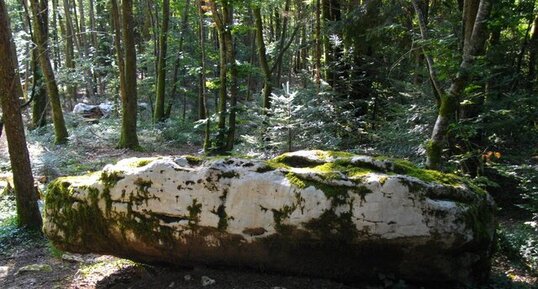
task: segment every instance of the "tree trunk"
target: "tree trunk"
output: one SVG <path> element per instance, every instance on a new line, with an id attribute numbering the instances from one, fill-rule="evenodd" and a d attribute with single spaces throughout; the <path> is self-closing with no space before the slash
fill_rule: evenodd
<path id="1" fill-rule="evenodd" d="M 533 24 L 533 30 L 529 45 L 529 54 L 528 73 L 527 77 L 530 89 L 532 89 L 534 85 L 537 81 L 536 76 L 536 70 L 538 50 L 538 16 L 535 16 Z"/>
<path id="2" fill-rule="evenodd" d="M 53 26 L 52 33 L 53 42 L 52 44 L 53 58 L 53 67 L 55 72 L 57 72 L 59 67 L 61 66 L 60 54 L 59 50 L 58 25 L 58 0 L 52 0 L 52 28 Z"/>
<path id="3" fill-rule="evenodd" d="M 23 122 L 21 114 L 19 97 L 22 90 L 19 77 L 17 60 L 12 58 L 11 50 L 12 42 L 12 35 L 9 22 L 7 8 L 4 0 L 0 0 L 0 103 L 4 113 L 3 118 L 5 125 L 6 137 L 8 141 L 8 147 L 13 175 L 14 187 L 16 194 L 17 213 L 19 226 L 27 226 L 34 229 L 40 229 L 42 225 L 42 221 L 37 202 L 37 194 L 34 184 L 29 155 L 26 142 Z"/>
<path id="4" fill-rule="evenodd" d="M 37 50 L 38 49 L 33 49 L 32 52 L 33 81 L 31 93 L 32 103 L 32 128 L 44 127 L 47 123 L 47 104 L 48 100 L 47 93 L 46 83 L 43 78 L 43 74 L 39 64 L 39 54 Z"/>
<path id="5" fill-rule="evenodd" d="M 205 84 L 206 80 L 206 75 L 205 68 L 206 70 L 205 47 L 205 34 L 204 13 L 202 5 L 202 0 L 198 0 L 197 3 L 198 8 L 199 26 L 199 38 L 201 50 L 200 64 L 201 68 L 199 76 L 199 115 L 199 119 L 206 119 L 204 134 L 204 145 L 203 143 L 204 152 L 209 152 L 211 144 L 210 143 L 210 129 L 211 121 L 210 116 L 208 111 L 207 98 L 206 88 Z"/>
<path id="6" fill-rule="evenodd" d="M 86 32 L 86 22 L 84 6 L 82 0 L 78 0 L 79 18 L 80 22 L 79 23 L 81 48 L 82 46 L 83 50 L 82 54 L 84 59 L 88 60 L 93 57 L 90 57 L 90 42 L 88 39 Z M 95 94 L 95 84 L 93 78 L 93 74 L 90 68 L 85 69 L 85 77 L 87 97 L 95 103 L 97 102 Z"/>
<path id="7" fill-rule="evenodd" d="M 37 0 L 31 0 L 31 8 L 33 13 L 34 32 L 37 42 L 37 48 L 39 55 L 39 60 L 47 85 L 47 93 L 49 97 L 52 108 L 53 120 L 55 132 L 55 142 L 58 144 L 66 143 L 68 135 L 64 120 L 62 108 L 59 95 L 58 88 L 48 53 L 47 30 L 47 8 L 46 1 L 44 1 L 40 4 Z"/>
<path id="8" fill-rule="evenodd" d="M 278 51 L 283 51 L 286 40 L 286 36 L 288 28 L 288 23 L 290 8 L 290 0 L 286 0 L 285 3 L 284 12 L 282 18 L 283 18 L 282 23 L 282 25 L 278 47 Z M 275 86 L 279 86 L 281 81 L 282 65 L 282 57 L 276 64 L 276 71 Z"/>
<path id="9" fill-rule="evenodd" d="M 65 25 L 63 39 L 65 40 L 65 67 L 72 73 L 75 69 L 73 36 L 74 38 L 73 23 L 71 15 L 71 10 L 69 0 L 63 0 L 64 11 L 65 19 L 64 23 Z M 76 86 L 72 84 L 68 83 L 67 86 L 67 98 L 71 100 L 75 104 L 77 103 Z"/>
<path id="10" fill-rule="evenodd" d="M 321 82 L 321 56 L 322 52 L 321 39 L 321 5 L 320 0 L 316 0 L 315 5 L 315 31 L 314 35 L 315 39 L 315 49 L 314 54 L 315 52 L 314 59 L 315 59 L 314 74 L 315 82 L 318 89 L 320 88 Z"/>
<path id="11" fill-rule="evenodd" d="M 219 90 L 218 107 L 217 111 L 218 115 L 218 128 L 215 151 L 217 153 L 224 153 L 226 150 L 226 134 L 227 136 L 226 127 L 227 101 L 227 56 L 226 39 L 225 14 L 219 11 L 214 0 L 208 2 L 211 6 L 213 19 L 216 25 L 219 48 Z M 222 1 L 225 5 L 226 0 Z"/>
<path id="12" fill-rule="evenodd" d="M 124 64 L 124 75 L 123 79 L 125 84 L 123 89 L 122 100 L 122 124 L 120 140 L 119 139 L 118 148 L 139 149 L 139 144 L 137 134 L 137 90 L 136 67 L 136 55 L 134 35 L 134 31 L 133 4 L 132 0 L 122 0 L 123 41 L 124 55 L 125 59 Z M 113 4 L 116 0 L 112 0 Z"/>
<path id="13" fill-rule="evenodd" d="M 447 135 L 449 125 L 454 119 L 458 106 L 458 102 L 467 84 L 470 77 L 469 73 L 476 55 L 483 50 L 486 37 L 486 23 L 491 7 L 489 0 L 479 0 L 479 4 L 473 21 L 467 19 L 466 23 L 472 23 L 474 27 L 465 27 L 465 31 L 470 31 L 470 37 L 464 37 L 465 40 L 462 58 L 458 72 L 447 92 L 443 91 L 438 82 L 433 67 L 433 60 L 423 51 L 427 62 L 430 73 L 430 77 L 435 89 L 440 97 L 440 104 L 438 114 L 431 137 L 426 147 L 427 151 L 427 159 L 426 164 L 428 168 L 435 169 L 439 169 L 442 161 L 442 152 Z M 426 28 L 423 15 L 417 0 L 413 0 L 412 3 L 419 19 L 419 23 L 422 39 L 427 40 Z M 471 13 L 468 11 L 463 14 L 470 18 Z M 467 9 L 471 9 L 475 5 L 467 5 Z"/>
<path id="14" fill-rule="evenodd" d="M 90 30 L 91 44 L 94 49 L 97 50 L 98 46 L 98 41 L 97 37 L 96 24 L 95 12 L 94 11 L 95 9 L 94 0 L 89 0 L 89 10 Z"/>
<path id="15" fill-rule="evenodd" d="M 233 8 L 226 2 L 223 3 L 223 14 L 226 21 L 225 39 L 226 43 L 226 55 L 227 65 L 230 70 L 230 102 L 229 123 L 229 127 L 227 136 L 226 151 L 232 151 L 235 141 L 236 122 L 237 100 L 239 91 L 238 90 L 238 73 L 235 54 L 236 56 L 234 41 L 230 28 L 233 24 Z"/>
<path id="16" fill-rule="evenodd" d="M 161 30 L 160 41 L 160 45 L 158 59 L 157 91 L 155 104 L 154 121 L 157 122 L 161 122 L 165 120 L 165 95 L 166 73 L 167 40 L 168 32 L 170 9 L 170 5 L 169 0 L 163 0 L 163 14 Z"/>
<path id="17" fill-rule="evenodd" d="M 168 117 L 171 113 L 171 109 L 173 101 L 171 100 L 176 97 L 177 89 L 177 84 L 179 76 L 179 72 L 181 57 L 183 53 L 183 46 L 185 35 L 187 31 L 188 25 L 188 18 L 189 14 L 188 12 L 190 4 L 190 0 L 186 0 L 186 5 L 183 11 L 181 23 L 181 28 L 178 49 L 178 53 L 175 60 L 172 87 L 171 97 L 169 103 L 167 114 Z"/>
<path id="18" fill-rule="evenodd" d="M 258 56 L 261 69 L 264 77 L 263 98 L 263 106 L 266 110 L 270 109 L 271 105 L 272 79 L 272 74 L 267 60 L 265 43 L 263 37 L 263 28 L 261 14 L 261 10 L 259 6 L 253 8 L 253 12 L 255 20 L 256 34 L 256 40 Z"/>

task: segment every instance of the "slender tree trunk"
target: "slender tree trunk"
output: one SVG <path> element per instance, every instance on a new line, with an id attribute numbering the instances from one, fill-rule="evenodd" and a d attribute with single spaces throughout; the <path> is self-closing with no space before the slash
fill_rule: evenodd
<path id="1" fill-rule="evenodd" d="M 442 152 L 447 135 L 449 125 L 454 119 L 458 106 L 458 102 L 467 84 L 470 77 L 469 73 L 476 55 L 483 50 L 484 44 L 487 36 L 486 29 L 486 22 L 490 12 L 491 4 L 488 0 L 475 0 L 480 2 L 473 21 L 468 20 L 466 23 L 472 23 L 474 27 L 465 27 L 466 31 L 472 30 L 471 36 L 465 38 L 462 60 L 460 64 L 459 70 L 448 91 L 445 93 L 438 83 L 433 68 L 433 61 L 424 51 L 430 72 L 430 77 L 434 85 L 440 96 L 440 105 L 436 122 L 430 139 L 426 147 L 427 151 L 427 157 L 426 166 L 432 169 L 438 169 L 441 165 Z M 419 20 L 419 25 L 423 40 L 427 40 L 426 28 L 422 12 L 416 0 L 412 0 L 413 5 Z M 465 15 L 473 15 L 469 12 L 464 12 Z M 472 4 L 465 7 L 474 7 Z"/>
<path id="2" fill-rule="evenodd" d="M 315 5 L 315 36 L 314 34 L 315 40 L 315 53 L 314 57 L 315 61 L 314 74 L 315 82 L 318 89 L 320 88 L 321 82 L 321 56 L 322 52 L 321 39 L 321 5 L 320 0 L 316 0 Z"/>
<path id="3" fill-rule="evenodd" d="M 267 60 L 265 43 L 263 37 L 263 27 L 261 14 L 261 10 L 259 6 L 253 8 L 253 12 L 255 20 L 255 28 L 257 49 L 259 62 L 264 78 L 264 83 L 262 95 L 263 95 L 263 106 L 266 110 L 270 109 L 271 105 L 271 98 L 270 98 L 272 90 L 272 74 Z"/>
<path id="4" fill-rule="evenodd" d="M 177 84 L 179 76 L 179 68 L 181 67 L 180 62 L 182 58 L 181 56 L 183 53 L 183 46 L 185 35 L 187 31 L 188 25 L 188 20 L 189 12 L 188 14 L 190 4 L 190 0 L 186 0 L 186 5 L 183 12 L 181 23 L 180 35 L 178 49 L 178 53 L 175 60 L 173 76 L 172 85 L 172 89 L 171 96 L 166 114 L 170 117 L 173 100 L 176 96 L 177 90 Z"/>
<path id="5" fill-rule="evenodd" d="M 116 59 L 118 67 L 119 72 L 120 86 L 120 94 L 122 100 L 127 98 L 125 90 L 125 68 L 124 61 L 123 48 L 121 44 L 121 23 L 122 23 L 118 5 L 116 0 L 111 0 L 111 19 L 114 37 L 114 45 L 116 52 Z"/>
<path id="6" fill-rule="evenodd" d="M 96 28 L 96 24 L 95 9 L 94 0 L 89 0 L 89 10 L 90 30 L 90 34 L 91 44 L 94 49 L 97 50 L 98 46 L 98 41 Z"/>
<path id="7" fill-rule="evenodd" d="M 11 51 L 12 44 L 12 37 L 6 4 L 4 0 L 0 0 L 0 103 L 4 113 L 3 118 L 5 125 L 6 136 L 8 141 L 8 148 L 13 175 L 14 187 L 16 194 L 16 198 L 18 221 L 18 226 L 27 226 L 36 229 L 40 229 L 42 225 L 42 221 L 37 202 L 37 194 L 34 184 L 29 155 L 26 142 L 23 122 L 21 114 L 19 97 L 22 90 L 18 70 L 18 64 L 17 59 L 13 59 Z"/>
<path id="8" fill-rule="evenodd" d="M 32 128 L 44 127 L 47 123 L 47 102 L 48 102 L 46 81 L 44 81 L 43 73 L 40 67 L 39 62 L 39 54 L 37 48 L 32 51 L 33 82 L 31 91 L 32 105 Z"/>
<path id="9" fill-rule="evenodd" d="M 536 78 L 537 61 L 538 49 L 538 16 L 535 16 L 533 24 L 533 29 L 532 34 L 529 45 L 529 53 L 528 72 L 527 79 L 529 84 L 529 88 L 533 88 L 534 84 L 538 82 Z"/>
<path id="10" fill-rule="evenodd" d="M 285 3 L 283 18 L 282 23 L 282 29 L 278 46 L 278 51 L 283 51 L 286 40 L 286 36 L 288 28 L 288 23 L 290 8 L 290 0 L 286 0 Z M 282 59 L 276 63 L 276 71 L 275 86 L 279 86 L 281 82 L 282 64 Z"/>
<path id="11" fill-rule="evenodd" d="M 75 69 L 74 54 L 74 48 L 73 39 L 74 35 L 71 13 L 70 5 L 68 0 L 63 0 L 64 12 L 65 18 L 63 31 L 65 32 L 63 38 L 65 41 L 65 66 L 72 74 Z M 67 98 L 76 105 L 77 102 L 76 89 L 75 85 L 68 83 L 67 86 Z"/>
<path id="12" fill-rule="evenodd" d="M 154 121 L 157 122 L 161 122 L 165 120 L 165 95 L 166 73 L 167 40 L 168 36 L 169 17 L 170 13 L 170 5 L 169 0 L 163 0 L 163 15 L 161 29 L 160 41 L 160 45 L 158 59 L 157 91 L 155 104 Z"/>
<path id="13" fill-rule="evenodd" d="M 235 142 L 236 122 L 237 100 L 239 91 L 238 90 L 238 72 L 236 63 L 234 39 L 232 35 L 230 27 L 233 25 L 233 8 L 227 3 L 223 5 L 223 13 L 226 20 L 226 29 L 225 33 L 227 66 L 230 68 L 230 101 L 229 126 L 226 144 L 226 151 L 232 151 Z"/>
<path id="14" fill-rule="evenodd" d="M 53 26 L 52 32 L 53 44 L 52 42 L 53 60 L 53 67 L 55 72 L 57 72 L 59 67 L 61 66 L 61 62 L 59 48 L 58 27 L 58 0 L 52 0 L 52 28 Z"/>
<path id="15" fill-rule="evenodd" d="M 211 146 L 210 139 L 210 129 L 211 121 L 208 109 L 206 88 L 205 84 L 206 80 L 205 37 L 204 13 L 202 5 L 202 0 L 198 0 L 197 3 L 198 8 L 199 26 L 199 38 L 201 50 L 200 64 L 201 68 L 199 76 L 199 106 L 200 104 L 199 113 L 199 119 L 206 119 L 204 134 L 204 145 L 203 143 L 204 152 L 209 152 Z"/>
<path id="16" fill-rule="evenodd" d="M 47 31 L 46 27 L 48 10 L 45 0 L 41 4 L 36 0 L 31 0 L 31 8 L 33 13 L 34 33 L 36 38 L 40 64 L 42 70 L 47 84 L 47 91 L 52 107 L 53 120 L 55 131 L 55 142 L 58 144 L 66 143 L 68 135 L 65 123 L 57 85 L 53 70 L 50 61 L 48 51 Z"/>
<path id="17" fill-rule="evenodd" d="M 80 20 L 79 24 L 80 34 L 80 41 L 83 48 L 83 54 L 84 59 L 88 59 L 93 57 L 90 57 L 90 44 L 89 38 L 86 31 L 86 20 L 84 6 L 82 0 L 78 0 L 79 18 Z M 85 69 L 85 76 L 87 97 L 95 103 L 97 100 L 95 94 L 95 84 L 93 78 L 93 74 L 90 68 Z"/>
<path id="18" fill-rule="evenodd" d="M 125 59 L 124 64 L 124 76 L 123 78 L 125 83 L 122 96 L 122 123 L 121 134 L 118 146 L 120 148 L 139 149 L 139 144 L 137 134 L 137 93 L 136 64 L 136 55 L 134 35 L 134 31 L 133 4 L 132 0 L 122 0 L 123 41 L 124 55 Z M 114 2 L 117 0 L 111 0 Z"/>
<path id="19" fill-rule="evenodd" d="M 217 111 L 218 115 L 218 130 L 216 140 L 216 153 L 224 153 L 226 150 L 226 140 L 227 131 L 226 127 L 227 105 L 227 59 L 226 36 L 225 17 L 227 17 L 224 12 L 220 12 L 214 0 L 208 2 L 211 6 L 212 14 L 216 27 L 218 37 L 219 51 L 219 90 L 218 107 Z M 227 0 L 226 0 L 222 1 L 225 5 Z"/>
<path id="20" fill-rule="evenodd" d="M 33 79 L 32 82 L 31 94 L 30 99 L 32 99 L 32 126 L 33 128 L 46 126 L 47 121 L 46 121 L 47 95 L 46 85 L 43 81 L 43 75 L 39 63 L 39 54 L 37 49 L 32 49 L 31 56 L 31 63 Z M 26 0 L 22 0 L 22 3 L 29 33 L 34 43 L 38 43 L 33 32 L 31 17 Z"/>

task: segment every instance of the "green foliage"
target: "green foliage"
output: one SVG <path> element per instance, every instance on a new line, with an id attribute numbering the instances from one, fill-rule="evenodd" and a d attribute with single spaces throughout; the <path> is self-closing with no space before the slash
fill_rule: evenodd
<path id="1" fill-rule="evenodd" d="M 538 227 L 535 221 L 534 223 L 520 224 L 507 228 L 502 227 L 497 231 L 499 238 L 499 243 L 500 249 L 507 253 L 511 257 L 521 260 L 526 266 L 528 266 L 534 270 L 538 270 Z"/>
<path id="2" fill-rule="evenodd" d="M 38 246 L 42 246 L 45 244 L 45 240 L 42 235 L 40 231 L 28 229 L 24 227 L 19 227 L 18 225 L 17 216 L 13 216 L 5 219 L 0 219 L 0 256 L 9 256 L 13 250 L 18 250 Z"/>
<path id="3" fill-rule="evenodd" d="M 352 104 L 341 99 L 334 92 L 324 91 L 317 93 L 313 90 L 307 89 L 292 92 L 288 83 L 281 93 L 273 93 L 271 109 L 264 114 L 262 110 L 246 109 L 241 112 L 250 116 L 248 121 L 243 124 L 241 132 L 243 142 L 237 150 L 243 153 L 273 156 L 283 152 L 304 149 L 341 149 L 348 148 L 353 143 L 358 143 L 361 136 L 361 118 L 354 114 L 355 110 Z"/>

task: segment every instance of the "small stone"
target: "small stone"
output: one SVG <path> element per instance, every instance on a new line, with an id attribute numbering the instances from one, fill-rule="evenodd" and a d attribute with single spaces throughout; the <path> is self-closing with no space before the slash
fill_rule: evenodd
<path id="1" fill-rule="evenodd" d="M 201 278 L 201 282 L 203 287 L 209 286 L 215 284 L 216 282 L 215 280 L 210 278 L 206 276 L 202 276 Z"/>
<path id="2" fill-rule="evenodd" d="M 25 272 L 51 272 L 53 271 L 51 266 L 47 264 L 32 264 L 30 265 L 24 266 L 19 269 L 15 275 Z"/>
<path id="3" fill-rule="evenodd" d="M 9 269 L 9 267 L 7 266 L 0 266 L 0 278 L 3 278 L 7 277 Z"/>
<path id="4" fill-rule="evenodd" d="M 185 275 L 184 278 L 185 281 L 191 281 L 192 280 L 192 276 L 190 275 Z"/>
<path id="5" fill-rule="evenodd" d="M 173 283 L 169 283 L 171 284 L 167 287 L 172 288 L 175 286 L 175 282 L 171 282 Z"/>
<path id="6" fill-rule="evenodd" d="M 84 262 L 84 259 L 81 257 L 77 255 L 68 253 L 64 253 L 62 256 L 62 259 L 66 261 L 74 262 L 78 262 L 79 263 Z"/>

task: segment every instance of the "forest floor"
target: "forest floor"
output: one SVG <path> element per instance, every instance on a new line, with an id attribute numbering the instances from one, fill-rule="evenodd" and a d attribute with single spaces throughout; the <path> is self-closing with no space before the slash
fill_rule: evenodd
<path id="1" fill-rule="evenodd" d="M 380 280 L 374 284 L 343 284 L 329 280 L 238 270 L 200 267 L 192 268 L 176 268 L 146 265 L 109 256 L 68 254 L 53 248 L 47 240 L 39 234 L 16 227 L 14 195 L 0 193 L 0 288 L 177 288 L 262 289 L 322 289 L 369 288 L 373 289 L 390 288 L 430 288 L 429 286 L 412 284 L 385 276 L 380 276 Z M 72 175 L 101 169 L 105 165 L 126 157 L 143 156 L 195 154 L 200 144 L 187 143 L 183 145 L 160 138 L 159 133 L 151 129 L 143 128 L 140 133 L 141 144 L 145 151 L 136 152 L 114 149 L 116 131 L 110 121 L 100 125 L 80 125 L 67 146 L 52 146 L 52 134 L 45 132 L 33 132 L 29 138 L 29 147 L 35 174 L 44 182 L 62 175 Z M 501 249 L 494 255 L 491 278 L 488 283 L 478 288 L 520 288 L 525 289 L 538 288 L 538 272 L 533 272 L 517 254 Z M 499 216 L 499 226 L 509 232 L 530 217 L 524 212 L 514 207 L 503 211 Z M 9 164 L 5 136 L 0 137 L 0 188 L 5 185 Z"/>

